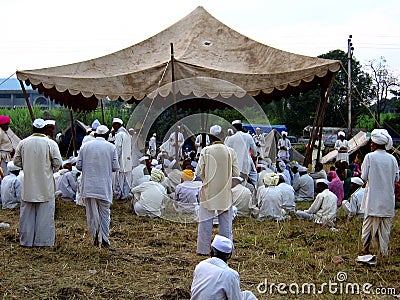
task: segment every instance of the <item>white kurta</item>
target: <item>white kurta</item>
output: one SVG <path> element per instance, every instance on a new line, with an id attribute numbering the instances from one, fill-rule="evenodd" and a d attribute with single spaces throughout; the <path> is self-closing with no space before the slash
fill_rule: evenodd
<path id="1" fill-rule="evenodd" d="M 289 139 L 285 138 L 285 139 L 282 138 L 278 140 L 278 145 L 277 143 L 278 151 L 278 157 L 282 159 L 286 159 L 290 160 L 290 152 L 289 152 L 292 147 Z M 282 146 L 286 147 L 286 150 L 279 148 L 284 147 Z"/>
<path id="2" fill-rule="evenodd" d="M 200 193 L 200 203 L 209 210 L 227 210 L 232 204 L 232 196 L 231 185 L 232 177 L 239 176 L 238 162 L 235 151 L 231 148 L 226 146 L 221 142 L 217 142 L 203 149 L 200 155 L 196 170 L 196 174 L 202 179 L 203 183 Z"/>
<path id="3" fill-rule="evenodd" d="M 131 136 L 131 145 L 132 155 L 131 153 L 132 161 L 132 168 L 133 168 L 140 164 L 139 160 L 143 155 L 142 151 L 141 153 L 142 147 L 142 142 L 139 136 L 135 133 L 134 132 Z"/>
<path id="4" fill-rule="evenodd" d="M 120 127 L 116 133 L 115 138 L 115 142 L 114 144 L 117 150 L 118 159 L 120 167 L 119 171 L 117 172 L 123 173 L 132 171 L 132 143 L 131 136 L 127 130 L 123 127 Z"/>
<path id="5" fill-rule="evenodd" d="M 32 135 L 23 140 L 18 144 L 14 160 L 14 164 L 24 170 L 24 177 L 22 189 L 22 200 L 29 202 L 46 202 L 52 200 L 54 200 L 55 186 L 53 175 L 53 169 L 57 169 L 62 166 L 62 161 L 58 146 L 55 142 L 43 134 L 32 134 Z"/>
<path id="6" fill-rule="evenodd" d="M 366 155 L 361 168 L 362 173 L 361 177 L 364 181 L 368 180 L 365 192 L 365 196 L 362 205 L 362 209 L 364 212 L 364 216 L 389 217 L 393 217 L 395 213 L 394 211 L 395 205 L 395 191 L 394 184 L 398 179 L 398 170 L 399 170 L 397 162 L 393 155 L 389 154 L 384 150 L 377 150 Z"/>
<path id="7" fill-rule="evenodd" d="M 191 287 L 191 300 L 202 300 L 206 299 L 219 300 L 227 300 L 225 299 L 238 300 L 245 299 L 240 287 L 240 283 L 239 274 L 228 266 L 223 260 L 213 257 L 200 262 L 195 268 L 193 280 Z M 253 296 L 246 299 L 256 299 L 253 294 Z"/>
<path id="8" fill-rule="evenodd" d="M 11 173 L 9 175 L 5 176 L 1 182 L 1 193 L 2 209 L 12 209 L 19 205 L 21 201 L 21 194 L 22 186 L 21 182 L 17 176 Z"/>
<path id="9" fill-rule="evenodd" d="M 313 167 L 315 164 L 315 162 L 317 158 L 318 154 L 319 140 L 316 140 L 314 143 L 312 154 Z M 319 155 L 319 159 L 321 160 L 323 155 L 323 151 L 325 148 L 323 141 L 321 141 L 321 145 Z"/>
<path id="10" fill-rule="evenodd" d="M 68 172 L 67 172 L 63 175 L 60 178 L 58 189 L 58 190 L 62 192 L 62 198 L 65 200 L 74 200 L 76 196 L 77 188 L 77 180 L 76 173 L 71 171 L 70 171 Z"/>
<path id="11" fill-rule="evenodd" d="M 156 150 L 157 148 L 156 137 L 154 136 L 152 136 L 149 141 L 149 146 L 148 144 L 149 148 L 150 154 L 153 158 L 156 154 Z"/>
<path id="12" fill-rule="evenodd" d="M 226 141 L 226 145 L 234 150 L 236 153 L 239 170 L 239 172 L 247 175 L 250 173 L 251 167 L 251 162 L 250 149 L 255 156 L 258 150 L 257 149 L 253 139 L 250 134 L 238 131 Z"/>
<path id="13" fill-rule="evenodd" d="M 296 201 L 313 201 L 314 199 L 314 181 L 311 176 L 307 175 L 309 174 L 303 174 L 305 175 L 301 175 L 299 179 L 294 182 L 293 187 L 296 193 Z"/>
<path id="14" fill-rule="evenodd" d="M 333 193 L 327 189 L 318 194 L 315 200 L 307 211 L 306 209 L 305 212 L 314 215 L 314 222 L 319 224 L 323 224 L 329 221 L 334 221 L 336 217 L 337 207 L 337 196 Z"/>
<path id="15" fill-rule="evenodd" d="M 340 161 L 342 160 L 348 162 L 349 162 L 349 156 L 348 151 L 350 150 L 347 139 L 342 141 L 343 140 L 338 139 L 335 143 L 335 148 L 338 152 L 337 156 L 336 161 Z M 343 153 L 340 153 L 339 150 L 343 147 L 347 149 L 347 152 Z"/>
<path id="16" fill-rule="evenodd" d="M 46 135 L 35 133 L 20 142 L 17 147 L 14 159 L 14 164 L 24 170 L 24 175 L 22 183 L 22 198 L 20 210 L 20 220 L 19 224 L 20 244 L 27 247 L 38 246 L 53 246 L 55 239 L 55 226 L 54 222 L 55 202 L 55 186 L 53 174 L 53 169 L 57 169 L 62 165 L 62 161 L 58 146 L 53 140 L 49 139 Z"/>
<path id="17" fill-rule="evenodd" d="M 142 209 L 140 211 L 135 208 L 135 212 L 140 216 L 160 217 L 161 213 L 163 200 L 166 199 L 167 195 L 166 190 L 160 183 L 152 181 L 148 181 L 150 182 L 145 182 L 134 188 L 133 187 L 131 191 L 137 201 L 138 202 L 134 205 L 139 204 Z"/>
<path id="18" fill-rule="evenodd" d="M 294 210 L 296 206 L 295 201 L 295 192 L 292 186 L 284 182 L 285 183 L 281 183 L 276 187 L 278 188 L 282 191 L 283 197 L 283 208 L 287 211 L 292 211 Z"/>
<path id="19" fill-rule="evenodd" d="M 265 139 L 263 135 L 262 134 L 258 135 L 256 133 L 253 137 L 255 143 L 257 148 L 258 157 L 264 158 L 265 146 Z"/>
<path id="20" fill-rule="evenodd" d="M 132 180 L 131 184 L 131 188 L 135 187 L 139 185 L 144 182 L 149 181 L 149 176 L 146 177 L 145 173 L 144 172 L 146 168 L 146 165 L 144 164 L 139 164 L 139 165 L 135 167 L 132 171 L 131 180 Z"/>
<path id="21" fill-rule="evenodd" d="M 95 140 L 87 142 L 82 146 L 78 156 L 77 164 L 76 166 L 78 170 L 82 171 L 82 185 L 81 198 L 94 198 L 112 203 L 112 172 L 119 170 L 117 151 L 114 145 L 108 142 L 103 137 L 96 137 Z"/>
<path id="22" fill-rule="evenodd" d="M 200 134 L 196 137 L 195 144 L 196 148 L 197 146 L 197 154 L 198 156 L 203 148 L 202 145 L 202 134 Z M 210 144 L 210 140 L 208 135 L 206 135 L 206 141 L 205 146 L 209 146 Z"/>
<path id="23" fill-rule="evenodd" d="M 115 136 L 115 145 L 117 152 L 120 168 L 114 175 L 113 187 L 114 191 L 114 196 L 118 199 L 124 199 L 128 197 L 131 186 L 131 172 L 133 167 L 132 156 L 132 145 L 131 136 L 127 130 L 123 127 L 120 127 L 117 132 Z"/>
<path id="24" fill-rule="evenodd" d="M 249 216 L 250 214 L 250 209 L 252 205 L 252 194 L 250 190 L 244 186 L 240 184 L 237 184 L 236 186 L 232 188 L 232 199 L 233 197 L 232 205 L 236 207 L 238 211 L 237 214 L 240 216 Z"/>
<path id="25" fill-rule="evenodd" d="M 258 220 L 262 220 L 265 218 L 269 218 L 277 220 L 284 220 L 283 200 L 284 202 L 282 190 L 275 186 L 271 186 L 267 187 L 263 186 L 257 190 L 257 199 L 259 210 Z"/>
<path id="26" fill-rule="evenodd" d="M 350 201 L 344 200 L 342 202 L 342 206 L 345 211 L 348 215 L 349 217 L 357 215 L 363 215 L 364 213 L 361 209 L 362 200 L 363 200 L 365 192 L 364 188 L 361 187 L 355 191 L 351 196 L 349 200 Z"/>

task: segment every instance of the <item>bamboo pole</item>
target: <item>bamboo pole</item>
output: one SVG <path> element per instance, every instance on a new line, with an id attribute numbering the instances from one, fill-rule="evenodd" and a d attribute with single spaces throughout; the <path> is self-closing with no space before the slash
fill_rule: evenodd
<path id="1" fill-rule="evenodd" d="M 76 139 L 74 123 L 72 110 L 70 107 L 69 111 L 70 119 L 71 132 L 72 136 L 73 148 L 73 154 L 75 158 L 77 155 L 77 150 Z"/>
<path id="2" fill-rule="evenodd" d="M 23 83 L 20 79 L 19 82 L 25 99 L 32 122 L 35 120 L 34 114 L 28 97 Z"/>

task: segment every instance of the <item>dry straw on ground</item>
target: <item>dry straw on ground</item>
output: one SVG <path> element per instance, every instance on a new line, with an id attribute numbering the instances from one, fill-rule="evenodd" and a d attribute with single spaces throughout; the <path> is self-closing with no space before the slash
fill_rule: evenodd
<path id="1" fill-rule="evenodd" d="M 92 239 L 88 234 L 83 207 L 59 201 L 56 206 L 56 245 L 51 248 L 21 248 L 18 242 L 18 210 L 4 210 L 0 212 L 0 221 L 9 223 L 11 228 L 0 228 L 1 263 L 0 268 L 0 289 L 3 299 L 189 299 L 193 271 L 197 263 L 204 258 L 195 255 L 197 230 L 197 223 L 178 223 L 160 219 L 143 218 L 132 215 L 127 203 L 117 202 L 112 205 L 111 244 L 117 250 L 113 252 L 104 249 L 94 248 Z M 330 228 L 295 219 L 279 223 L 266 221 L 260 222 L 250 218 L 241 218 L 234 221 L 234 234 L 236 253 L 229 262 L 231 267 L 240 272 L 242 288 L 253 291 L 260 299 L 298 298 L 303 299 L 316 298 L 327 299 L 369 299 L 382 298 L 375 295 L 352 295 L 338 290 L 334 296 L 326 289 L 320 295 L 297 294 L 280 295 L 275 287 L 271 295 L 262 282 L 293 284 L 313 283 L 318 286 L 323 283 L 340 283 L 337 278 L 338 272 L 344 272 L 348 279 L 342 283 L 370 283 L 373 287 L 394 288 L 400 293 L 400 257 L 399 216 L 395 217 L 391 240 L 391 256 L 386 259 L 379 259 L 379 266 L 371 267 L 358 264 L 355 259 L 361 249 L 360 240 L 361 223 L 356 219 L 349 221 L 340 213 L 336 233 Z M 334 263 L 339 255 L 344 260 L 340 263 Z M 310 205 L 302 203 L 301 208 Z"/>

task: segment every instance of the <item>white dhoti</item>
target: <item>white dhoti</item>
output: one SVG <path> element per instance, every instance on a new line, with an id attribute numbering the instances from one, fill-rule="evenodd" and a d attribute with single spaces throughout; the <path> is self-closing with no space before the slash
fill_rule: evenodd
<path id="1" fill-rule="evenodd" d="M 368 216 L 364 218 L 362 230 L 362 240 L 364 248 L 372 243 L 376 247 L 380 249 L 382 256 L 387 256 L 388 254 L 389 243 L 391 227 L 393 218 L 391 217 L 384 217 Z"/>
<path id="2" fill-rule="evenodd" d="M 209 210 L 200 205 L 199 210 L 199 223 L 198 227 L 197 250 L 198 254 L 206 255 L 210 254 L 210 248 L 212 237 L 213 218 L 215 217 L 215 210 Z M 218 214 L 218 224 L 219 222 L 218 230 L 218 234 L 227 237 L 233 241 L 232 226 L 232 216 L 233 212 L 231 205 L 227 211 L 217 210 Z"/>
<path id="3" fill-rule="evenodd" d="M 19 232 L 20 238 L 20 245 L 29 247 L 38 246 L 54 246 L 55 238 L 55 226 L 54 222 L 55 200 L 51 200 L 47 202 L 31 202 L 21 201 L 20 212 Z"/>
<path id="4" fill-rule="evenodd" d="M 120 172 L 118 171 L 114 173 L 113 178 L 113 190 L 114 198 L 123 200 L 127 198 L 130 192 L 131 186 L 132 177 L 131 176 L 132 172 Z"/>
<path id="5" fill-rule="evenodd" d="M 87 222 L 90 232 L 93 238 L 98 240 L 100 245 L 103 242 L 109 244 L 109 239 L 110 217 L 110 209 L 111 203 L 103 200 L 92 198 L 82 198 L 85 203 Z"/>

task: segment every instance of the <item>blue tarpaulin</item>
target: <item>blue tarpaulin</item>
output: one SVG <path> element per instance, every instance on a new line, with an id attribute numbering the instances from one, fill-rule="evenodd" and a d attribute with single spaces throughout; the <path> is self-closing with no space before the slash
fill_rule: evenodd
<path id="1" fill-rule="evenodd" d="M 267 134 L 274 129 L 278 131 L 281 134 L 282 131 L 287 131 L 286 125 L 281 125 L 263 124 L 245 124 L 245 123 L 241 125 L 251 133 L 253 133 L 254 134 L 257 127 L 259 127 L 261 131 L 261 133 L 267 133 Z"/>

